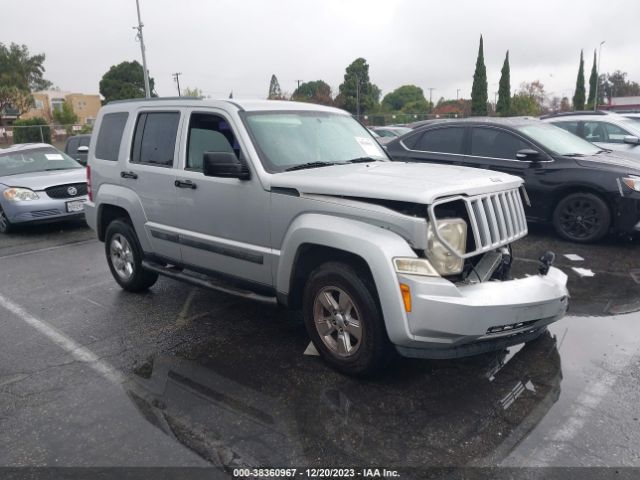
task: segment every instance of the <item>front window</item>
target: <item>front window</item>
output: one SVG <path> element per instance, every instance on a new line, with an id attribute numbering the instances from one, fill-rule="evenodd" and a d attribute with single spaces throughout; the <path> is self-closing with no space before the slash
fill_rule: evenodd
<path id="1" fill-rule="evenodd" d="M 529 125 L 521 126 L 516 129 L 526 135 L 536 142 L 558 155 L 577 156 L 584 156 L 595 155 L 601 150 L 594 145 L 562 129 L 552 125 L 540 123 L 542 124 Z"/>
<path id="2" fill-rule="evenodd" d="M 25 150 L 15 151 L 4 153 L 0 152 L 0 177 L 28 173 L 83 168 L 80 164 L 70 157 L 54 148 L 43 147 Z"/>
<path id="3" fill-rule="evenodd" d="M 308 165 L 339 164 L 366 158 L 374 160 L 388 160 L 387 155 L 365 127 L 348 115 L 317 111 L 306 111 L 304 112 L 253 112 L 244 114 L 245 123 L 257 146 L 263 166 L 272 174 Z"/>

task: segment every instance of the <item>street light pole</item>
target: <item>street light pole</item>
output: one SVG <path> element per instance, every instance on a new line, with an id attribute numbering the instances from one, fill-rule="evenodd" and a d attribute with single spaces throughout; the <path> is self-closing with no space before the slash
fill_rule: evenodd
<path id="1" fill-rule="evenodd" d="M 179 72 L 175 72 L 177 73 L 173 73 L 172 75 L 177 84 L 178 94 L 178 96 L 181 96 L 181 92 L 179 80 L 179 76 L 183 73 Z"/>
<path id="2" fill-rule="evenodd" d="M 599 82 L 600 68 L 601 56 L 602 46 L 605 42 L 606 41 L 601 41 L 599 46 L 598 63 L 597 68 L 596 83 L 595 90 L 594 107 L 594 111 L 596 111 L 598 102 L 598 86 Z"/>
<path id="3" fill-rule="evenodd" d="M 141 20 L 141 17 L 139 4 L 139 0 L 136 0 L 137 13 L 138 19 L 138 26 L 133 28 L 138 31 L 137 36 L 140 42 L 141 50 L 143 65 L 144 83 L 145 89 L 145 97 L 150 98 L 151 94 L 150 90 L 148 70 L 147 67 L 145 47 L 144 43 L 143 34 L 143 24 Z"/>

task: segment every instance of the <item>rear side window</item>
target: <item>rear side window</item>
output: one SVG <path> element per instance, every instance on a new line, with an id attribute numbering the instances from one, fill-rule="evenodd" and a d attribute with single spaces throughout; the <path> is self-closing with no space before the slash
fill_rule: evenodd
<path id="1" fill-rule="evenodd" d="M 123 133 L 128 117 L 128 112 L 120 112 L 107 114 L 103 116 L 97 140 L 95 154 L 96 158 L 104 160 L 117 161 Z"/>
<path id="2" fill-rule="evenodd" d="M 133 144 L 131 162 L 166 167 L 172 167 L 174 159 L 176 137 L 178 129 L 180 116 L 180 112 L 150 112 L 140 114 L 136 126 Z"/>
<path id="3" fill-rule="evenodd" d="M 516 153 L 521 149 L 533 148 L 528 144 L 513 134 L 502 130 L 487 128 L 473 128 L 471 138 L 471 155 L 475 156 L 516 160 Z"/>
<path id="4" fill-rule="evenodd" d="M 450 127 L 448 128 L 439 128 L 425 132 L 422 136 L 416 143 L 412 149 L 422 151 L 444 153 L 459 154 L 463 153 L 463 146 L 464 128 L 460 127 Z"/>
<path id="5" fill-rule="evenodd" d="M 68 141 L 66 146 L 65 153 L 76 153 L 79 146 L 79 139 L 76 137 L 71 137 Z"/>

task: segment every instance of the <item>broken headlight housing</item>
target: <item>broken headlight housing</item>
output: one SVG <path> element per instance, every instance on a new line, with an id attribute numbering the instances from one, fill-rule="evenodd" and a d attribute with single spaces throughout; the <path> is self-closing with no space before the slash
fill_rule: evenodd
<path id="1" fill-rule="evenodd" d="M 443 276 L 450 275 L 455 275 L 461 273 L 464 267 L 464 259 L 454 254 L 440 240 L 435 234 L 433 221 L 428 226 L 428 233 L 426 254 L 432 266 Z M 462 255 L 466 252 L 467 232 L 467 225 L 464 219 L 458 218 L 446 218 L 437 221 L 438 234 L 450 247 Z"/>

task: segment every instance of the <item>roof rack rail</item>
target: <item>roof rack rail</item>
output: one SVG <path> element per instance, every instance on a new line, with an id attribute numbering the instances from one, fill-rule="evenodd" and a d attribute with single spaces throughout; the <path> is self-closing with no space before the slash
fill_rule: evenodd
<path id="1" fill-rule="evenodd" d="M 596 115 L 608 115 L 612 113 L 612 112 L 601 110 L 592 111 L 594 110 L 587 111 L 582 111 L 560 112 L 543 115 L 540 118 L 542 119 L 555 117 L 570 116 Z"/>
<path id="2" fill-rule="evenodd" d="M 176 97 L 175 95 L 170 97 L 160 97 L 142 98 L 138 98 L 119 100 L 113 100 L 107 103 L 107 105 L 124 103 L 137 102 L 150 102 L 166 100 L 176 101 L 176 100 L 180 101 L 184 101 L 203 100 L 205 97 L 192 97 L 182 96 Z"/>

